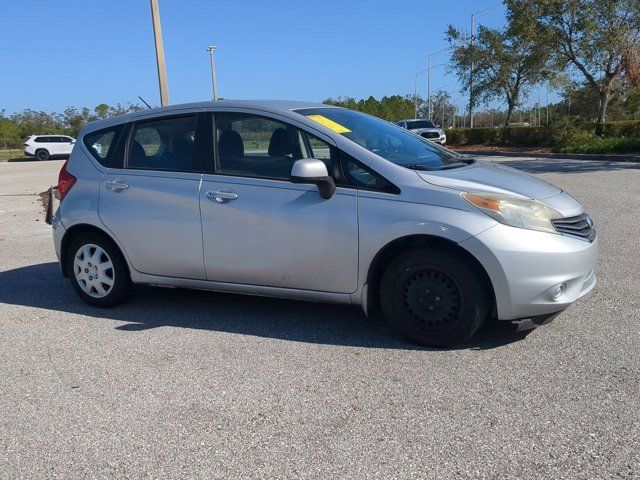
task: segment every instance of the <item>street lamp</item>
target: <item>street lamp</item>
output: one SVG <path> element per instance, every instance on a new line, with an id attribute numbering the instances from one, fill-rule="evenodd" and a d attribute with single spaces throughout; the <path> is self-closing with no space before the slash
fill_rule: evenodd
<path id="1" fill-rule="evenodd" d="M 441 107 L 442 107 L 441 118 L 441 124 L 442 128 L 445 128 L 445 103 L 443 100 Z M 444 89 L 449 86 L 450 86 L 450 83 L 442 85 L 441 86 L 435 89 L 434 89 L 436 93 L 442 91 L 448 96 L 450 97 L 450 93 L 445 90 Z"/>
<path id="2" fill-rule="evenodd" d="M 209 47 L 205 50 L 210 53 L 210 57 L 211 73 L 213 93 L 213 101 L 218 100 L 217 87 L 216 76 L 215 72 L 214 51 L 218 48 L 214 45 Z"/>
<path id="3" fill-rule="evenodd" d="M 428 54 L 428 58 L 427 77 L 428 77 L 427 84 L 427 89 L 428 111 L 428 119 L 431 120 L 431 107 L 430 86 L 430 73 L 431 69 L 444 65 L 444 64 L 433 66 L 431 64 L 432 59 L 444 52 L 450 49 L 450 47 L 447 47 L 436 52 Z"/>
<path id="4" fill-rule="evenodd" d="M 418 76 L 428 71 L 427 70 L 427 69 L 419 71 L 415 74 L 414 89 L 414 118 L 417 118 L 418 103 L 417 100 L 417 92 Z"/>
<path id="5" fill-rule="evenodd" d="M 475 19 L 480 18 L 489 13 L 496 8 L 502 4 L 502 2 L 498 2 L 478 12 L 472 13 L 471 16 L 470 42 L 471 52 L 473 55 L 473 45 L 474 33 Z M 470 128 L 474 128 L 473 105 L 473 72 L 474 66 L 472 60 L 470 67 L 469 90 L 469 104 L 470 124 Z"/>

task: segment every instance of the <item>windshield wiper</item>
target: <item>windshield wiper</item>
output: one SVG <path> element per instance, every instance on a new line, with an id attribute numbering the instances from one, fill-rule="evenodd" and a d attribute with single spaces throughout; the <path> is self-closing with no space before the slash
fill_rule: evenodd
<path id="1" fill-rule="evenodd" d="M 457 168 L 472 164 L 476 161 L 473 159 L 462 158 L 464 159 L 459 159 L 458 161 L 450 163 L 444 165 L 439 169 L 446 169 Z"/>
<path id="2" fill-rule="evenodd" d="M 423 165 L 415 164 L 400 164 L 400 166 L 410 169 L 414 170 L 425 171 L 429 171 L 436 170 L 436 168 Z"/>

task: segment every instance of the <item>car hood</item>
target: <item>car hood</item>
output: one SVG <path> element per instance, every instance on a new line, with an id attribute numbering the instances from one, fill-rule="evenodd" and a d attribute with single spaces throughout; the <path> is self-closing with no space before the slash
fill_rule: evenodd
<path id="1" fill-rule="evenodd" d="M 413 133 L 420 135 L 423 133 L 431 132 L 440 133 L 438 134 L 443 133 L 443 130 L 439 128 L 420 128 L 416 129 L 409 130 Z"/>
<path id="2" fill-rule="evenodd" d="M 521 196 L 540 200 L 560 194 L 562 190 L 552 185 L 513 168 L 485 161 L 476 161 L 468 166 L 439 171 L 417 171 L 418 175 L 424 180 L 430 184 L 462 191 L 479 191 Z"/>

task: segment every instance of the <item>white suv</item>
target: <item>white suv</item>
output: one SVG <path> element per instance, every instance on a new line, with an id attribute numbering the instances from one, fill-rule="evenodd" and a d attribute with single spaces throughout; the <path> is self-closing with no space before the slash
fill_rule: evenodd
<path id="1" fill-rule="evenodd" d="M 34 156 L 39 160 L 47 160 L 52 157 L 57 156 L 64 156 L 68 157 L 71 153 L 76 140 L 71 137 L 60 135 L 31 135 L 25 140 L 24 147 L 24 153 L 28 156 Z"/>

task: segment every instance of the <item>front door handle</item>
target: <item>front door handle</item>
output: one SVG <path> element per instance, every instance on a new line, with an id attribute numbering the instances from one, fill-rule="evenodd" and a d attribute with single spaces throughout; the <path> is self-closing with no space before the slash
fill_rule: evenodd
<path id="1" fill-rule="evenodd" d="M 220 203 L 224 203 L 228 201 L 237 199 L 238 195 L 234 192 L 227 190 L 218 190 L 214 191 L 209 191 L 206 193 L 207 199 L 214 200 Z"/>
<path id="2" fill-rule="evenodd" d="M 114 180 L 105 182 L 105 188 L 113 191 L 118 192 L 125 190 L 129 188 L 129 185 L 125 183 L 121 180 L 118 179 Z"/>

